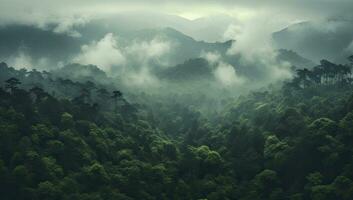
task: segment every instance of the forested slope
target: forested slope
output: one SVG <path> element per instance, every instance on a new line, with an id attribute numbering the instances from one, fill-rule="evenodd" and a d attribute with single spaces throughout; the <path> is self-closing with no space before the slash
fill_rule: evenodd
<path id="1" fill-rule="evenodd" d="M 1 64 L 2 80 L 0 94 L 0 199 L 173 199 L 240 199 L 244 200 L 269 199 L 280 199 L 349 200 L 353 195 L 353 97 L 350 65 L 338 65 L 323 60 L 320 65 L 311 69 L 298 70 L 296 77 L 280 86 L 275 86 L 240 97 L 235 101 L 224 102 L 225 106 L 219 115 L 210 117 L 200 113 L 197 108 L 170 102 L 163 103 L 151 113 L 152 107 L 134 104 L 127 101 L 119 88 L 109 87 L 92 82 L 78 82 L 56 78 L 49 73 L 20 71 Z"/>

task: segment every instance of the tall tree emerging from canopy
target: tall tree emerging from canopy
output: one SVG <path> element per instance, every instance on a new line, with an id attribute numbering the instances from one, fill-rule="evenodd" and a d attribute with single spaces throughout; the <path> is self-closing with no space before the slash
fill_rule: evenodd
<path id="1" fill-rule="evenodd" d="M 18 90 L 18 85 L 19 85 L 22 83 L 16 78 L 13 77 L 5 81 L 6 83 L 5 88 L 10 90 L 12 94 L 17 88 Z"/>
<path id="2" fill-rule="evenodd" d="M 114 101 L 115 105 L 115 112 L 119 111 L 118 110 L 118 102 L 121 98 L 123 94 L 118 90 L 114 90 L 116 91 L 113 91 L 113 93 L 112 97 Z"/>

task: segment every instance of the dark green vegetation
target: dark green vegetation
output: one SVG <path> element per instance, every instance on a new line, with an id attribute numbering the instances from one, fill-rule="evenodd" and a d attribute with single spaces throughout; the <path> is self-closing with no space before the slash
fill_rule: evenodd
<path id="1" fill-rule="evenodd" d="M 146 105 L 131 104 L 117 88 L 94 82 L 62 79 L 46 72 L 18 70 L 8 67 L 5 63 L 0 64 L 0 78 L 2 85 L 0 92 L 0 199 L 48 199 L 52 200 L 59 199 L 199 199 L 231 199 L 254 200 L 259 199 L 298 200 L 302 199 L 325 200 L 347 200 L 353 197 L 353 87 L 351 77 L 351 66 L 334 64 L 323 60 L 320 65 L 310 70 L 306 69 L 298 70 L 296 77 L 282 86 L 252 93 L 234 100 L 223 100 L 224 108 L 218 115 L 200 113 L 197 106 L 189 106 L 172 100 Z"/>

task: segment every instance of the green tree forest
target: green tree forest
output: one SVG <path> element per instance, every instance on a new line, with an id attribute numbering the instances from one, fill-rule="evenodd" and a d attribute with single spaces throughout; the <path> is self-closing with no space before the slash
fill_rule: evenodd
<path id="1" fill-rule="evenodd" d="M 59 78 L 48 72 L 17 70 L 1 62 L 0 67 L 2 84 L 0 91 L 0 199 L 5 200 L 40 199 L 46 200 L 117 200 L 142 199 L 146 200 L 195 199 L 219 200 L 223 199 L 256 200 L 350 200 L 353 194 L 353 102 L 351 64 L 338 65 L 323 59 L 319 66 L 308 69 L 300 69 L 296 71 L 296 76 L 280 86 L 271 86 L 263 90 L 255 91 L 238 98 L 224 101 L 225 107 L 217 115 L 207 116 L 196 108 L 169 101 L 154 107 L 130 103 L 119 89 L 109 86 L 105 87 L 95 82 L 85 82 Z"/>

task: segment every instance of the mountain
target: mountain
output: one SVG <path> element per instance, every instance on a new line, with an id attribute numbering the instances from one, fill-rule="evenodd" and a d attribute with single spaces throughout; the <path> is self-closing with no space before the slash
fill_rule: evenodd
<path id="1" fill-rule="evenodd" d="M 18 57 L 20 53 L 30 56 L 34 60 L 39 60 L 42 58 L 49 58 L 50 62 L 46 63 L 49 65 L 55 64 L 60 61 L 67 60 L 69 56 L 79 51 L 82 43 L 85 43 L 79 38 L 74 38 L 64 34 L 57 34 L 52 31 L 39 28 L 38 27 L 21 25 L 11 25 L 7 26 L 0 26 L 0 60 L 6 60 L 12 58 Z M 26 66 L 17 66 L 20 67 L 28 67 Z"/>
<path id="2" fill-rule="evenodd" d="M 178 64 L 190 59 L 199 57 L 202 52 L 207 51 L 216 51 L 224 55 L 233 42 L 232 41 L 210 43 L 202 41 L 197 41 L 191 37 L 184 34 L 172 28 L 140 29 L 142 30 L 122 30 L 106 28 L 103 24 L 96 26 L 93 22 L 80 30 L 82 37 L 72 37 L 65 34 L 55 33 L 48 28 L 48 30 L 32 26 L 18 25 L 5 26 L 0 28 L 0 59 L 6 61 L 11 65 L 21 65 L 20 67 L 26 67 L 31 68 L 31 66 L 42 69 L 55 69 L 59 65 L 72 62 L 72 59 L 80 53 L 82 46 L 91 44 L 94 41 L 100 41 L 106 34 L 111 33 L 117 38 L 118 44 L 117 48 L 124 49 L 128 48 L 132 45 L 145 45 L 148 49 L 150 44 L 156 41 L 170 44 L 170 48 L 168 54 L 164 55 L 170 66 Z M 136 51 L 141 48 L 135 46 Z M 29 66 L 22 66 L 23 65 L 31 65 Z"/>
<path id="3" fill-rule="evenodd" d="M 277 59 L 280 61 L 289 62 L 289 63 L 297 68 L 311 68 L 317 65 L 316 64 L 316 63 L 308 59 L 303 57 L 297 53 L 291 50 L 281 49 L 280 48 L 277 52 Z"/>
<path id="4" fill-rule="evenodd" d="M 335 61 L 344 62 L 347 55 L 350 55 L 353 50 L 350 46 L 353 40 L 353 21 L 349 20 L 345 20 L 333 19 L 335 20 L 315 21 L 310 21 L 294 24 L 280 31 L 273 33 L 273 38 L 276 46 L 280 49 L 286 49 L 301 53 L 305 57 L 316 62 L 323 58 Z"/>
<path id="5" fill-rule="evenodd" d="M 101 30 L 117 32 L 132 32 L 144 29 L 158 29 L 168 27 L 178 30 L 200 41 L 215 42 L 224 40 L 223 36 L 229 26 L 235 22 L 236 22 L 234 18 L 228 15 L 221 14 L 198 18 L 191 20 L 175 15 L 170 15 L 161 13 L 141 12 L 123 12 L 121 13 L 112 15 L 102 18 L 91 20 L 89 23 L 82 27 L 78 27 L 78 32 L 83 33 L 97 34 Z"/>
<path id="6" fill-rule="evenodd" d="M 225 55 L 227 51 L 231 46 L 233 41 L 219 42 L 212 43 L 201 41 L 197 41 L 191 37 L 184 34 L 172 28 L 163 28 L 159 29 L 148 29 L 132 32 L 126 35 L 122 34 L 121 39 L 122 45 L 126 46 L 131 45 L 131 42 L 142 43 L 148 41 L 152 41 L 156 39 L 159 41 L 168 43 L 171 47 L 167 55 L 169 63 L 169 65 L 176 65 L 190 59 L 199 57 L 202 52 L 217 52 L 221 54 L 221 55 Z"/>
<path id="7" fill-rule="evenodd" d="M 297 76 L 277 89 L 273 87 L 245 94 L 236 99 L 218 95 L 214 99 L 195 93 L 180 95 L 179 90 L 169 89 L 174 93 L 165 98 L 148 93 L 135 94 L 155 101 L 144 101 L 142 105 L 132 104 L 118 88 L 97 87 L 94 82 L 80 83 L 75 80 L 51 79 L 46 72 L 17 70 L 0 63 L 0 85 L 0 199 L 49 199 L 53 200 L 66 199 L 128 200 L 147 199 L 174 200 L 215 199 L 309 199 L 340 200 L 351 199 L 353 188 L 352 160 L 353 122 L 353 84 L 349 76 L 351 69 L 340 71 L 331 71 L 324 68 L 338 65 L 331 63 L 322 65 L 319 70 L 300 70 Z M 199 112 L 202 105 L 211 110 L 220 105 L 220 112 Z M 304 71 L 317 76 L 300 76 Z M 205 62 L 201 60 L 194 60 L 186 63 Z M 212 93 L 206 84 L 207 93 Z"/>
<path id="8" fill-rule="evenodd" d="M 64 65 L 66 66 L 50 71 L 57 77 L 80 81 L 80 82 L 93 81 L 97 83 L 107 83 L 108 79 L 106 73 L 94 65 L 83 65 L 75 63 L 74 64 Z"/>
<path id="9" fill-rule="evenodd" d="M 181 64 L 176 65 L 176 66 L 165 69 L 160 72 L 159 71 L 159 76 L 161 79 L 165 79 L 175 81 L 179 81 L 198 80 L 208 78 L 208 79 L 212 78 L 212 72 L 211 67 L 208 62 L 208 61 L 202 58 L 195 58 L 197 59 L 192 59 L 188 60 Z"/>

